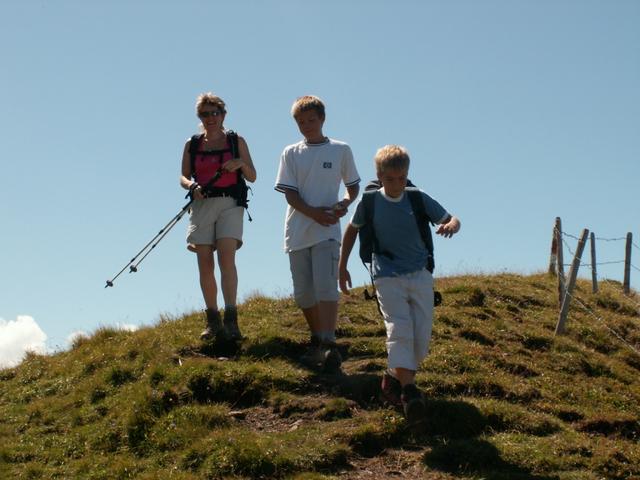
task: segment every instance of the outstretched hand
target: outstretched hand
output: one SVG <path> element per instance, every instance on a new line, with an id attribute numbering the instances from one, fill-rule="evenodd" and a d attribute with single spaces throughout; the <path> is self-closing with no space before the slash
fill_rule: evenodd
<path id="1" fill-rule="evenodd" d="M 455 217 L 451 217 L 448 222 L 440 225 L 436 231 L 436 234 L 442 235 L 446 238 L 450 238 L 456 233 L 460 230 L 460 221 Z"/>

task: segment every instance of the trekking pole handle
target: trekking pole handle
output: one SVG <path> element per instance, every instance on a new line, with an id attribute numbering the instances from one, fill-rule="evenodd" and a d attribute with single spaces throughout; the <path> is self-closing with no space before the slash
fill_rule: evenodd
<path id="1" fill-rule="evenodd" d="M 198 188 L 202 189 L 201 185 L 194 181 L 189 187 L 188 192 L 185 196 L 185 200 L 187 198 L 193 198 L 195 192 Z"/>

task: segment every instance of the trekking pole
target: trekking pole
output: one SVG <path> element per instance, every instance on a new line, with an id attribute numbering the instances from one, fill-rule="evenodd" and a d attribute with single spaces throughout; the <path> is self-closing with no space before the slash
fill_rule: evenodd
<path id="1" fill-rule="evenodd" d="M 193 197 L 192 192 L 188 192 L 187 197 L 191 196 L 190 201 L 182 207 L 182 209 L 145 245 L 119 272 L 111 279 L 106 281 L 105 288 L 114 286 L 114 282 L 129 266 L 129 273 L 134 273 L 138 271 L 138 267 L 141 263 L 157 245 L 181 219 L 193 202 Z M 202 188 L 205 192 L 208 187 L 214 184 L 219 179 L 223 172 L 220 168 L 208 183 Z M 142 255 L 143 255 L 137 262 L 135 261 Z"/>
<path id="2" fill-rule="evenodd" d="M 180 212 L 169 221 L 135 256 L 110 280 L 106 281 L 105 288 L 109 287 L 113 287 L 113 283 L 129 266 L 129 273 L 133 273 L 137 272 L 137 267 L 141 262 L 155 247 L 178 222 L 186 212 L 194 200 L 191 200 L 183 207 Z M 137 263 L 133 264 L 144 252 L 145 254 Z"/>

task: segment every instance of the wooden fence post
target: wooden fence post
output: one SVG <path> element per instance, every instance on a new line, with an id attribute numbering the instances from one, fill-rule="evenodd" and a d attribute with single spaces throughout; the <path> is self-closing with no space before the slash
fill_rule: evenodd
<path id="1" fill-rule="evenodd" d="M 596 256 L 595 235 L 592 231 L 590 234 L 591 254 L 592 281 L 592 293 L 597 293 L 598 291 L 597 267 Z"/>
<path id="2" fill-rule="evenodd" d="M 562 227 L 560 217 L 556 217 L 556 225 L 555 229 L 557 249 L 556 253 L 557 259 L 557 267 L 558 289 L 558 298 L 559 306 L 561 306 L 565 295 L 565 280 L 564 267 L 563 252 L 562 231 Z"/>
<path id="3" fill-rule="evenodd" d="M 557 232 L 561 227 L 561 221 L 560 217 L 556 217 L 554 227 L 552 234 L 551 250 L 550 255 L 549 265 L 548 272 L 551 275 L 556 275 L 557 272 L 556 269 L 558 261 L 557 259 L 558 243 L 558 239 Z"/>
<path id="4" fill-rule="evenodd" d="M 623 288 L 624 294 L 630 294 L 630 274 L 632 242 L 632 233 L 628 231 L 626 238 L 625 260 L 624 273 L 624 279 Z"/>
<path id="5" fill-rule="evenodd" d="M 585 245 L 587 237 L 589 233 L 588 229 L 583 229 L 571 267 L 569 275 L 569 281 L 566 289 L 566 293 L 563 300 L 555 332 L 556 335 L 565 333 L 565 326 L 571 300 L 576 281 L 581 258 Z"/>

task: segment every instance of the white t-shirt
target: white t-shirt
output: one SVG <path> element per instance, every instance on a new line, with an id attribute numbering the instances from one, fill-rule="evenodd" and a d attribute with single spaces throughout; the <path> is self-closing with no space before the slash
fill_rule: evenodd
<path id="1" fill-rule="evenodd" d="M 346 143 L 328 138 L 323 144 L 308 144 L 304 141 L 286 147 L 281 156 L 275 189 L 283 193 L 287 190 L 296 191 L 309 206 L 331 208 L 339 199 L 340 184 L 344 183 L 347 187 L 360 183 L 360 178 L 356 169 L 351 149 Z M 323 226 L 288 205 L 286 213 L 284 235 L 284 248 L 287 253 L 309 247 L 326 240 L 332 239 L 341 242 L 340 222 L 330 226 Z"/>

